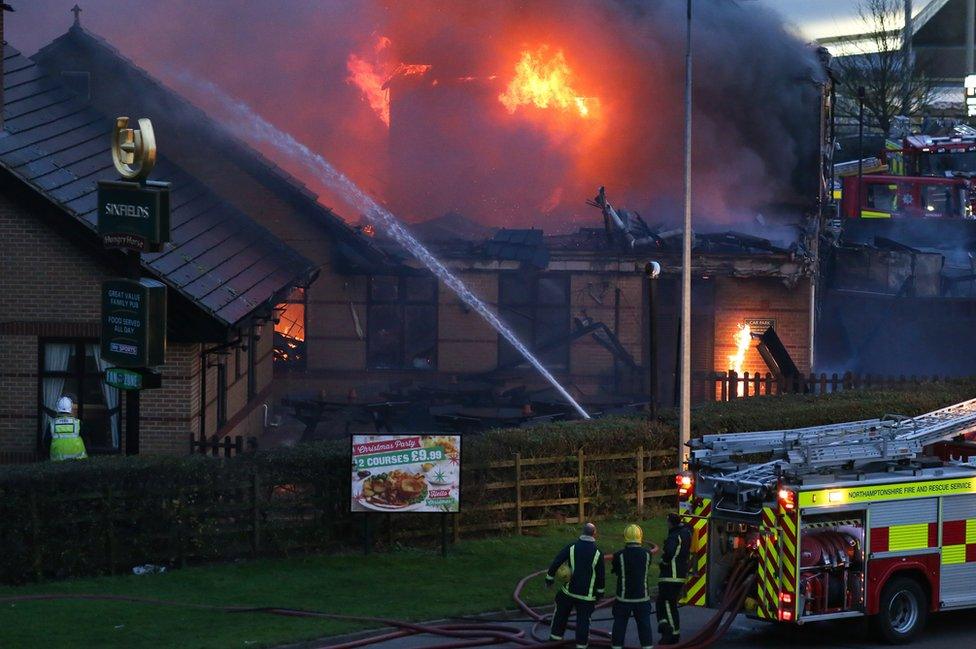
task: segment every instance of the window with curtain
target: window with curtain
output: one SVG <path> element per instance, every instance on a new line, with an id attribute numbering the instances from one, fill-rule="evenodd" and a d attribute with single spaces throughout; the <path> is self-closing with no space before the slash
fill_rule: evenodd
<path id="1" fill-rule="evenodd" d="M 546 367 L 552 369 L 566 369 L 569 364 L 569 344 L 565 340 L 570 332 L 570 276 L 566 274 L 546 273 L 502 273 L 499 277 L 499 311 L 502 318 L 514 332 L 539 358 Z M 522 361 L 522 356 L 507 341 L 499 337 L 499 366 Z"/>
<path id="2" fill-rule="evenodd" d="M 42 340 L 40 344 L 41 359 L 39 419 L 39 439 L 43 438 L 50 422 L 56 415 L 56 403 L 61 396 L 69 396 L 76 405 L 77 411 L 76 415 L 81 421 L 81 433 L 89 453 L 111 453 L 119 451 L 121 422 L 119 390 L 104 383 L 105 371 L 108 366 L 100 359 L 98 340 Z"/>
<path id="3" fill-rule="evenodd" d="M 396 369 L 435 370 L 437 366 L 437 279 L 427 276 L 372 276 L 369 280 L 367 319 L 367 369 Z"/>

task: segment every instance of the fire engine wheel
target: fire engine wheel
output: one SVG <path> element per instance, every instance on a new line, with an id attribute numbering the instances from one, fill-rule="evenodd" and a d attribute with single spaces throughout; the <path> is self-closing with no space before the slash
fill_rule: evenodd
<path id="1" fill-rule="evenodd" d="M 917 581 L 906 577 L 895 577 L 884 587 L 879 604 L 879 611 L 874 620 L 877 631 L 888 642 L 894 644 L 905 644 L 911 642 L 924 626 L 927 615 L 927 601 L 925 593 Z"/>

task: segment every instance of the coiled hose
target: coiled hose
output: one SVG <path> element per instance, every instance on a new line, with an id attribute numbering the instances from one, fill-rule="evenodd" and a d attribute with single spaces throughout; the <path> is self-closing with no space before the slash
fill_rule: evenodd
<path id="1" fill-rule="evenodd" d="M 518 608 L 534 622 L 531 633 L 527 635 L 524 630 L 503 622 L 489 622 L 422 624 L 376 617 L 335 614 L 309 610 L 280 607 L 252 607 L 197 604 L 150 598 L 119 595 L 62 593 L 13 596 L 0 598 L 0 604 L 32 601 L 77 600 L 128 602 L 181 607 L 229 613 L 262 613 L 292 617 L 316 618 L 373 623 L 391 627 L 395 630 L 366 638 L 335 644 L 323 644 L 319 649 L 354 649 L 416 635 L 432 635 L 455 640 L 444 644 L 430 645 L 420 649 L 455 649 L 486 646 L 506 643 L 537 648 L 550 647 L 564 647 L 574 643 L 566 640 L 548 641 L 539 636 L 539 629 L 548 623 L 550 616 L 541 614 L 524 602 L 522 592 L 530 580 L 541 575 L 545 571 L 538 571 L 520 579 L 513 593 L 513 598 Z M 705 649 L 721 638 L 732 624 L 755 580 L 756 560 L 750 557 L 736 564 L 730 574 L 722 603 L 716 613 L 702 629 L 691 638 L 675 645 L 671 645 L 669 649 Z M 609 633 L 599 629 L 591 629 L 591 647 L 610 647 Z M 612 605 L 613 598 L 599 602 L 596 608 L 601 609 Z"/>

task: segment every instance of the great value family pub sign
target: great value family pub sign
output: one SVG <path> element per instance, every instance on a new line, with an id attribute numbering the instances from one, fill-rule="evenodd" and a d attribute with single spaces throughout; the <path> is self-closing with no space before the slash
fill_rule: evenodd
<path id="1" fill-rule="evenodd" d="M 122 279 L 106 280 L 102 285 L 102 320 L 101 357 L 115 367 L 129 368 L 150 367 L 162 364 L 165 358 L 166 286 L 155 280 L 143 278 L 138 280 Z"/>

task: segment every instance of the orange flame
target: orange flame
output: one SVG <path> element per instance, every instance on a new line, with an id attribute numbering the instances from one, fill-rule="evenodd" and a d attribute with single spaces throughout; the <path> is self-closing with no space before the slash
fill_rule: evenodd
<path id="1" fill-rule="evenodd" d="M 744 361 L 751 344 L 751 327 L 747 324 L 738 324 L 736 333 L 732 336 L 737 348 L 736 353 L 728 357 L 731 367 L 741 378 Z M 738 384 L 738 396 L 743 396 L 744 390 L 744 386 L 740 381 Z"/>
<path id="2" fill-rule="evenodd" d="M 499 100 L 512 115 L 519 106 L 534 105 L 541 109 L 552 107 L 567 111 L 576 111 L 582 119 L 591 115 L 591 107 L 597 100 L 578 95 L 570 84 L 573 74 L 561 49 L 550 55 L 548 45 L 542 45 L 534 51 L 523 51 L 520 59 L 515 67 L 515 76 L 510 82 L 505 92 L 499 95 Z"/>
<path id="3" fill-rule="evenodd" d="M 391 44 L 391 39 L 380 35 L 373 48 L 373 61 L 368 60 L 354 53 L 350 54 L 347 60 L 348 81 L 358 87 L 362 93 L 363 98 L 384 124 L 390 126 L 390 95 L 388 83 L 393 77 L 421 75 L 430 70 L 431 65 L 398 63 L 394 65 L 381 62 L 382 54 Z"/>

